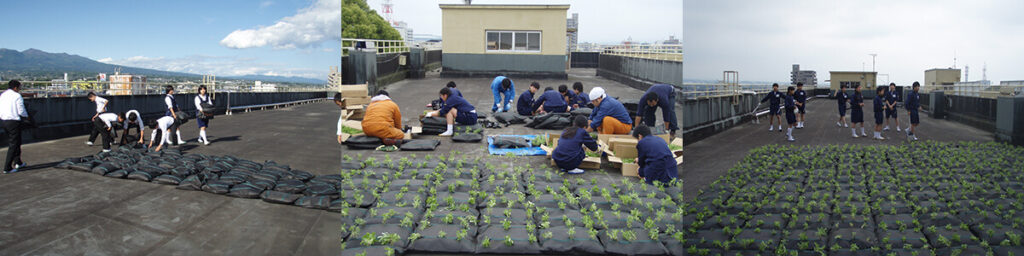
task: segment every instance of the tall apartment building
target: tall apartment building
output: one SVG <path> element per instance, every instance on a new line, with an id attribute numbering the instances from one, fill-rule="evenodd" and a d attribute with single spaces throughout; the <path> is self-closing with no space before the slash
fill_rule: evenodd
<path id="1" fill-rule="evenodd" d="M 811 70 L 800 70 L 799 64 L 793 64 L 792 68 L 791 77 L 791 84 L 795 85 L 798 83 L 802 83 L 806 86 L 816 86 L 817 84 L 816 72 Z"/>
<path id="2" fill-rule="evenodd" d="M 573 13 L 571 18 L 567 18 L 566 27 L 567 25 L 567 48 L 569 52 L 578 51 L 578 45 L 577 47 L 578 41 L 578 13 Z"/>

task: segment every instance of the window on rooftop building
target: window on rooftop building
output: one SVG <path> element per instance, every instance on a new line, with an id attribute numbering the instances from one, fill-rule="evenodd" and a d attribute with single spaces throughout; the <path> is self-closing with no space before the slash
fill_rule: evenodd
<path id="1" fill-rule="evenodd" d="M 487 51 L 509 52 L 539 52 L 541 49 L 541 32 L 537 31 L 486 31 L 486 47 Z"/>

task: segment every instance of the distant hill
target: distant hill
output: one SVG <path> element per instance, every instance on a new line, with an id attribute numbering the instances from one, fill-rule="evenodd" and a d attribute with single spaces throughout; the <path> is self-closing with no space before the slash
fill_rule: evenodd
<path id="1" fill-rule="evenodd" d="M 20 52 L 12 49 L 0 48 L 0 73 L 5 77 L 16 76 L 38 78 L 43 79 L 48 78 L 52 79 L 61 77 L 64 73 L 68 73 L 73 78 L 92 77 L 99 73 L 112 74 L 116 67 L 120 67 L 122 73 L 144 75 L 151 77 L 197 79 L 202 75 L 132 67 L 102 63 L 82 56 L 63 53 L 50 53 L 36 49 L 29 49 Z M 237 77 L 225 77 L 226 79 L 257 80 L 276 82 L 305 83 L 322 84 L 324 80 L 296 77 L 246 75 Z"/>

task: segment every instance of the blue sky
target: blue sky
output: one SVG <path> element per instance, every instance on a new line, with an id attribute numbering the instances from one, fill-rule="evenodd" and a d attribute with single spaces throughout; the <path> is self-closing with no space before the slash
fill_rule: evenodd
<path id="1" fill-rule="evenodd" d="M 181 0 L 177 1 L 8 1 L 3 4 L 4 25 L 0 26 L 0 48 L 20 50 L 34 48 L 49 52 L 76 54 L 107 63 L 164 70 L 223 76 L 254 74 L 292 76 L 325 79 L 330 67 L 339 65 L 339 52 L 340 0 L 206 1 Z"/>

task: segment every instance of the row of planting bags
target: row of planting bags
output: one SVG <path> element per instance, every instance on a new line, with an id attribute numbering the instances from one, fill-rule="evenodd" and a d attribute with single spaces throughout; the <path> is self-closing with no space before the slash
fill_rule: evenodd
<path id="1" fill-rule="evenodd" d="M 232 156 L 210 156 L 199 154 L 184 154 L 174 149 L 167 149 L 160 152 L 149 152 L 145 149 L 122 146 L 116 150 L 83 157 L 69 158 L 60 163 L 55 167 L 79 171 L 88 172 L 107 177 L 127 179 L 169 185 L 175 185 L 177 189 L 202 191 L 242 198 L 261 198 L 266 202 L 299 206 L 307 208 L 340 211 L 342 203 L 337 189 L 342 179 L 340 175 L 315 175 L 305 171 L 293 170 L 288 166 L 269 161 L 262 164 Z"/>

